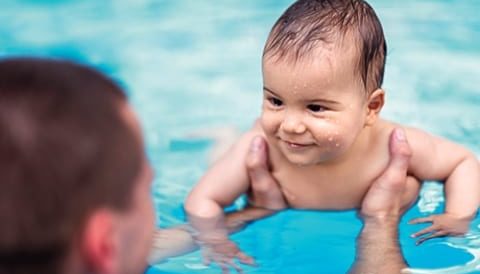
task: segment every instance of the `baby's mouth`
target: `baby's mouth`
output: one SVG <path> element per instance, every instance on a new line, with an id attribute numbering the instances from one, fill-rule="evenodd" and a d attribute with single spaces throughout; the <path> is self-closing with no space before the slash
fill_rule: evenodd
<path id="1" fill-rule="evenodd" d="M 307 147 L 312 146 L 312 144 L 304 143 L 299 143 L 285 140 L 281 140 L 286 144 L 287 144 L 288 147 L 296 149 L 294 148 L 303 148 Z"/>

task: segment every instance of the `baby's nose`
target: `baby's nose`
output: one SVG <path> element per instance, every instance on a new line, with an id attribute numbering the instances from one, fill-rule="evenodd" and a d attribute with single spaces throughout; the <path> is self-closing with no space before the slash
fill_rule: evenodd
<path id="1" fill-rule="evenodd" d="M 284 131 L 288 133 L 300 134 L 306 131 L 306 127 L 302 120 L 301 115 L 297 114 L 288 114 L 287 112 L 281 126 Z"/>

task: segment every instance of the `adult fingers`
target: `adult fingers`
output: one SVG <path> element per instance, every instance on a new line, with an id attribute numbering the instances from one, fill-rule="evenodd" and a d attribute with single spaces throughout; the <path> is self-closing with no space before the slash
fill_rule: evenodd
<path id="1" fill-rule="evenodd" d="M 253 186 L 255 186 L 255 191 L 258 193 L 263 192 L 267 192 L 270 187 L 274 181 L 271 175 L 268 167 L 267 154 L 267 147 L 263 138 L 257 135 L 251 142 L 249 151 L 247 157 L 246 162 L 246 166 Z"/>
<path id="2" fill-rule="evenodd" d="M 266 152 L 267 146 L 264 139 L 260 136 L 255 136 L 250 144 L 249 150 L 247 155 L 246 164 L 248 169 L 249 167 L 250 172 L 254 172 L 261 171 L 264 169 L 268 169 L 267 162 L 267 157 Z"/>
<path id="3" fill-rule="evenodd" d="M 272 210 L 278 210 L 286 208 L 286 203 L 279 185 L 273 177 L 269 169 L 268 160 L 267 145 L 264 139 L 257 135 L 251 142 L 250 149 L 247 156 L 246 163 L 248 173 L 251 183 L 251 192 L 250 203 L 255 206 L 266 208 Z"/>
<path id="4" fill-rule="evenodd" d="M 392 191 L 402 190 L 403 192 L 405 186 L 407 170 L 411 156 L 411 150 L 406 137 L 404 130 L 400 128 L 395 128 L 390 135 L 389 144 L 390 161 L 385 171 L 380 177 L 373 185 L 387 190 L 387 194 L 396 196 L 399 193 L 393 193 Z"/>
<path id="5" fill-rule="evenodd" d="M 373 182 L 364 199 L 362 205 L 361 213 L 365 216 L 398 216 L 401 212 L 401 193 L 405 191 L 407 169 L 411 153 L 404 131 L 399 128 L 395 128 L 390 135 L 389 144 L 390 158 L 389 163 L 384 172 L 384 173 Z"/>
<path id="6" fill-rule="evenodd" d="M 392 133 L 389 142 L 389 147 L 391 159 L 391 165 L 403 170 L 404 168 L 405 172 L 408 167 L 410 158 L 412 154 L 405 132 L 402 128 L 395 128 Z"/>

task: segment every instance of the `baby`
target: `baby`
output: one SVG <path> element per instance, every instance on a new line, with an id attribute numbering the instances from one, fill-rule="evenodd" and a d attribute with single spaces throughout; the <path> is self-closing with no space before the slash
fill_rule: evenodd
<path id="1" fill-rule="evenodd" d="M 246 157 L 249 145 L 256 136 L 261 136 L 267 141 L 271 172 L 279 184 L 284 196 L 290 207 L 300 209 L 341 210 L 359 208 L 365 194 L 374 180 L 382 173 L 388 162 L 388 142 L 391 131 L 400 125 L 381 119 L 379 114 L 384 104 L 385 92 L 382 87 L 387 49 L 382 27 L 374 11 L 364 0 L 299 0 L 289 7 L 273 26 L 265 45 L 262 62 L 263 72 L 263 104 L 261 117 L 249 131 L 220 159 L 212 166 L 188 196 L 185 206 L 190 221 L 197 232 L 196 237 L 203 246 L 207 257 L 222 265 L 228 264 L 234 257 L 246 262 L 249 258 L 239 251 L 235 244 L 229 241 L 223 227 L 223 209 L 250 188 L 246 166 Z M 412 151 L 412 156 L 408 170 L 407 189 L 402 194 L 404 204 L 411 204 L 417 197 L 420 182 L 426 180 L 445 181 L 446 208 L 444 213 L 414 220 L 413 223 L 432 222 L 431 226 L 413 235 L 414 237 L 429 234 L 420 241 L 434 237 L 463 234 L 467 231 L 470 220 L 474 217 L 480 202 L 480 165 L 475 155 L 459 145 L 417 129 L 404 126 L 395 136 L 400 139 L 408 138 Z"/>

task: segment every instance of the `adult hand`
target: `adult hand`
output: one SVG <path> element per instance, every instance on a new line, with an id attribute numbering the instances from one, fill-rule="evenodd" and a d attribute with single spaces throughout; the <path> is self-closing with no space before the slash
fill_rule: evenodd
<path id="1" fill-rule="evenodd" d="M 411 150 L 407 140 L 403 129 L 399 128 L 395 128 L 391 133 L 389 143 L 390 161 L 385 171 L 372 185 L 363 200 L 360 213 L 364 217 L 372 217 L 399 216 L 409 207 L 418 193 L 420 184 L 417 179 L 407 175 L 407 170 L 411 156 Z M 278 184 L 272 176 L 269 169 L 268 156 L 268 147 L 263 137 L 257 136 L 252 141 L 246 164 L 252 185 L 250 199 L 251 204 L 255 206 L 275 210 L 279 210 L 287 208 L 287 204 Z"/>
<path id="2" fill-rule="evenodd" d="M 373 182 L 362 203 L 360 214 L 365 224 L 358 238 L 356 260 L 349 273 L 400 273 L 406 266 L 398 242 L 398 223 L 400 216 L 411 204 L 418 193 L 419 183 L 415 178 L 407 176 L 407 171 L 412 153 L 403 130 L 398 128 L 392 131 L 389 142 L 390 161 L 383 174 Z M 253 204 L 261 207 L 275 209 L 284 209 L 287 205 L 278 185 L 270 173 L 268 167 L 266 142 L 260 137 L 256 137 L 253 141 L 250 153 L 247 158 L 247 165 L 252 183 L 252 196 Z"/>
<path id="3" fill-rule="evenodd" d="M 390 160 L 388 165 L 383 174 L 374 181 L 363 200 L 359 216 L 363 219 L 364 223 L 362 230 L 357 239 L 356 258 L 352 268 L 348 273 L 401 273 L 406 266 L 398 241 L 398 225 L 400 217 L 404 210 L 413 202 L 413 197 L 418 191 L 418 183 L 416 179 L 412 177 L 407 177 L 407 170 L 411 155 L 411 151 L 403 129 L 395 128 L 390 135 L 389 144 Z"/>
<path id="4" fill-rule="evenodd" d="M 252 140 L 246 159 L 246 165 L 251 185 L 249 193 L 249 202 L 250 206 L 240 211 L 230 213 L 225 216 L 225 225 L 228 233 L 233 233 L 241 229 L 250 222 L 270 216 L 278 211 L 287 207 L 284 197 L 279 186 L 270 173 L 268 161 L 268 149 L 265 141 L 262 137 L 258 136 Z M 242 273 L 241 267 L 236 263 L 235 259 L 244 264 L 255 265 L 255 262 L 253 258 L 243 253 L 236 244 L 225 237 L 214 237 L 213 241 L 205 238 L 205 247 L 202 252 L 207 261 L 215 261 L 221 268 L 223 273 L 229 273 L 230 268 L 235 269 L 238 273 Z"/>
<path id="5" fill-rule="evenodd" d="M 281 210 L 287 208 L 287 204 L 279 186 L 275 179 L 272 177 L 268 161 L 268 147 L 265 140 L 260 136 L 256 136 L 252 141 L 249 152 L 246 159 L 246 165 L 251 183 L 251 187 L 249 195 L 249 202 L 251 206 L 274 210 Z"/>
<path id="6" fill-rule="evenodd" d="M 241 211 L 229 213 L 226 217 L 227 228 L 231 234 L 241 229 L 248 223 L 252 221 L 270 216 L 278 211 L 286 208 L 287 204 L 281 191 L 280 187 L 276 181 L 272 176 L 269 168 L 268 157 L 268 148 L 265 140 L 260 136 L 256 136 L 251 142 L 249 151 L 246 158 L 246 165 L 251 185 L 248 195 L 249 199 L 249 206 Z"/>
<path id="7" fill-rule="evenodd" d="M 371 186 L 362 203 L 361 210 L 361 214 L 366 217 L 371 216 L 379 217 L 384 216 L 398 216 L 409 207 L 418 193 L 419 187 L 419 182 L 414 178 L 406 175 L 411 155 L 411 150 L 403 130 L 399 128 L 395 128 L 392 132 L 389 143 L 390 159 L 388 166 L 384 172 Z M 287 204 L 278 184 L 272 176 L 269 168 L 268 157 L 268 147 L 263 137 L 257 136 L 252 141 L 246 164 L 252 185 L 250 199 L 251 204 L 255 206 L 275 210 L 279 210 L 287 208 Z"/>
<path id="8" fill-rule="evenodd" d="M 377 218 L 394 217 L 399 217 L 414 201 L 420 186 L 418 180 L 413 177 L 407 175 L 407 170 L 412 153 L 403 129 L 395 128 L 390 135 L 389 144 L 390 160 L 388 165 L 383 174 L 374 181 L 363 200 L 360 213 L 362 217 L 373 217 Z"/>

